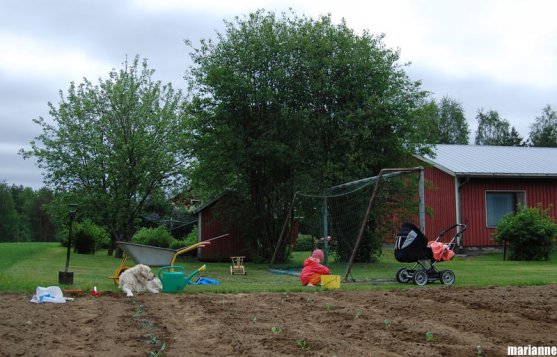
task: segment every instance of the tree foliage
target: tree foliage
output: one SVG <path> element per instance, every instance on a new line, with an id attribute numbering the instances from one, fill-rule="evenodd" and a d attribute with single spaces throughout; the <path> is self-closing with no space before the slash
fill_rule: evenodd
<path id="1" fill-rule="evenodd" d="M 36 198 L 32 205 L 30 217 L 30 224 L 32 228 L 32 241 L 43 242 L 55 240 L 56 228 L 52 219 L 47 210 L 47 206 L 54 200 L 54 196 L 51 190 L 43 187 L 36 192 Z"/>
<path id="2" fill-rule="evenodd" d="M 424 133 L 428 133 L 429 138 L 429 142 L 433 144 L 439 143 L 440 132 L 439 123 L 439 107 L 434 99 L 429 100 L 425 100 L 414 112 L 416 123 L 416 128 Z"/>
<path id="3" fill-rule="evenodd" d="M 484 110 L 479 110 L 476 117 L 478 121 L 478 128 L 476 132 L 475 145 L 482 145 L 505 146 L 524 146 L 523 138 L 518 133 L 514 127 L 511 128 L 510 123 L 505 119 L 500 117 L 499 113 L 496 111 L 490 110 L 484 113 Z"/>
<path id="4" fill-rule="evenodd" d="M 448 96 L 444 96 L 440 101 L 438 107 L 438 118 L 437 120 L 439 133 L 436 142 L 438 144 L 459 144 L 468 145 L 470 130 L 464 114 L 464 110 L 462 104 L 453 99 L 449 98 Z"/>
<path id="5" fill-rule="evenodd" d="M 542 115 L 536 118 L 534 123 L 530 127 L 530 131 L 529 136 L 531 145 L 538 147 L 557 147 L 557 113 L 549 104 L 543 108 Z"/>
<path id="6" fill-rule="evenodd" d="M 469 140 L 470 130 L 461 104 L 455 100 L 445 96 L 438 103 L 432 100 L 424 105 L 421 109 L 422 114 L 431 122 L 423 128 L 429 133 L 430 140 L 434 144 L 455 144 L 467 145 Z"/>
<path id="7" fill-rule="evenodd" d="M 32 228 L 30 220 L 31 218 L 31 210 L 33 209 L 33 205 L 35 201 L 35 193 L 31 188 L 27 187 L 12 185 L 10 190 L 18 217 L 18 221 L 17 228 L 15 232 L 16 238 L 15 240 L 21 242 L 32 241 Z"/>
<path id="8" fill-rule="evenodd" d="M 45 208 L 53 199 L 53 195 L 50 190 L 43 188 L 35 192 L 32 188 L 14 185 L 10 187 L 4 182 L 0 182 L 0 242 L 25 242 L 34 241 L 39 242 L 52 241 L 56 241 L 55 227 L 50 217 Z"/>
<path id="9" fill-rule="evenodd" d="M 17 210 L 15 208 L 14 201 L 10 190 L 5 182 L 0 182 L 0 241 L 5 242 L 10 242 L 17 241 L 17 235 L 19 222 Z"/>
<path id="10" fill-rule="evenodd" d="M 434 100 L 430 100 L 421 105 L 416 112 L 418 123 L 417 129 L 427 134 L 431 143 L 436 144 L 468 144 L 470 131 L 469 126 L 466 120 L 462 106 L 459 102 L 445 95 L 438 103 Z"/>
<path id="11" fill-rule="evenodd" d="M 256 241 L 252 242 L 258 256 L 269 257 L 280 231 L 290 200 L 296 190 L 315 190 L 359 178 L 372 176 L 384 167 L 392 167 L 409 154 L 426 147 L 426 135 L 415 130 L 418 123 L 415 111 L 425 96 L 418 83 L 412 82 L 398 63 L 399 53 L 385 47 L 382 36 L 375 36 L 365 32 L 358 36 L 343 22 L 334 25 L 329 15 L 314 19 L 291 14 L 278 17 L 271 13 L 259 11 L 226 23 L 225 33 L 219 33 L 216 41 L 202 41 L 200 47 L 193 50 L 192 57 L 194 64 L 188 76 L 194 95 L 192 104 L 195 162 L 192 178 L 206 193 L 214 195 L 226 188 L 233 189 L 245 198 L 250 223 L 246 223 L 245 230 L 250 226 Z"/>
<path id="12" fill-rule="evenodd" d="M 58 197 L 57 202 L 61 204 L 70 200 L 79 203 L 79 212 L 109 229 L 112 241 L 131 239 L 139 216 L 147 199 L 160 188 L 168 188 L 181 182 L 183 171 L 189 156 L 185 144 L 187 137 L 185 114 L 181 92 L 174 90 L 170 84 L 164 85 L 152 79 L 154 71 L 148 68 L 146 59 L 141 64 L 137 56 L 130 64 L 126 59 L 123 69 L 110 71 L 107 79 L 100 79 L 96 86 L 86 79 L 76 86 L 72 81 L 66 95 L 61 91 L 58 105 L 49 104 L 53 124 L 43 118 L 34 121 L 42 127 L 42 133 L 32 142 L 32 150 L 22 152 L 25 157 L 36 156 L 39 167 L 45 171 L 45 183 L 56 191 L 67 193 Z M 60 207 L 58 217 L 64 217 L 68 214 Z"/>

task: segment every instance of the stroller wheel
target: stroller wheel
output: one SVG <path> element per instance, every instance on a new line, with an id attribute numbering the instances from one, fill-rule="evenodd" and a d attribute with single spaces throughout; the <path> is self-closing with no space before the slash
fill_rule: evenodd
<path id="1" fill-rule="evenodd" d="M 443 270 L 440 275 L 441 281 L 444 285 L 453 285 L 455 281 L 455 275 L 453 271 L 449 270 Z"/>
<path id="2" fill-rule="evenodd" d="M 396 274 L 396 280 L 400 283 L 406 283 L 410 281 L 411 280 L 411 276 L 409 273 L 408 269 L 404 268 L 402 268 L 398 270 Z"/>
<path id="3" fill-rule="evenodd" d="M 414 281 L 417 285 L 422 286 L 426 285 L 428 281 L 428 277 L 427 272 L 423 270 L 418 270 L 420 271 L 416 271 L 414 275 Z"/>

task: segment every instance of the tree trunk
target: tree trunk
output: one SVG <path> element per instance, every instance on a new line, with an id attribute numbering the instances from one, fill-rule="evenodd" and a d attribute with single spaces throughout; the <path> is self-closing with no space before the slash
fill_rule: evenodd
<path id="1" fill-rule="evenodd" d="M 111 236 L 111 240 L 110 243 L 108 247 L 108 253 L 107 255 L 109 256 L 113 256 L 113 252 L 115 248 L 115 242 L 113 238 Z"/>
<path id="2" fill-rule="evenodd" d="M 113 256 L 116 249 L 116 241 L 121 241 L 122 235 L 121 233 L 113 232 L 111 235 L 111 241 L 108 248 L 108 256 Z"/>

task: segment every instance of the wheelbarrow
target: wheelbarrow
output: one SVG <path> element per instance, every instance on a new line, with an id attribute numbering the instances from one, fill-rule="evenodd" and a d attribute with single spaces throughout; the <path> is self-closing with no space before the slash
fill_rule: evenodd
<path id="1" fill-rule="evenodd" d="M 125 264 L 129 256 L 138 264 L 142 264 L 150 266 L 174 266 L 177 257 L 198 248 L 204 248 L 208 245 L 210 245 L 210 241 L 204 241 L 176 250 L 170 249 L 119 241 L 115 243 L 125 252 L 119 266 L 117 268 L 109 278 L 114 281 L 115 285 L 119 285 L 119 276 L 130 267 Z"/>
<path id="2" fill-rule="evenodd" d="M 113 280 L 115 285 L 119 285 L 119 277 L 121 273 L 130 268 L 126 264 L 129 255 L 137 264 L 142 264 L 150 266 L 173 266 L 177 257 L 195 249 L 204 248 L 212 243 L 210 242 L 212 241 L 229 236 L 231 234 L 227 233 L 194 244 L 177 250 L 133 243 L 128 242 L 118 241 L 116 243 L 124 252 L 124 254 L 120 264 L 109 278 Z"/>

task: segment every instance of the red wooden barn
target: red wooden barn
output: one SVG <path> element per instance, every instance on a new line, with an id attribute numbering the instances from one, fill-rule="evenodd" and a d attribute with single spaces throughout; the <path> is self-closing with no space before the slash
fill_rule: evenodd
<path id="1" fill-rule="evenodd" d="M 491 237 L 499 220 L 506 214 L 515 211 L 518 203 L 531 207 L 540 205 L 544 208 L 550 208 L 550 213 L 555 219 L 556 215 L 555 207 L 557 203 L 557 148 L 459 145 L 436 145 L 434 157 L 418 157 L 425 165 L 425 178 L 427 183 L 425 193 L 425 203 L 433 215 L 426 215 L 425 233 L 431 239 L 435 238 L 440 231 L 456 223 L 465 223 L 468 227 L 459 245 L 463 247 L 487 247 L 498 245 Z"/>
<path id="2" fill-rule="evenodd" d="M 205 248 L 198 250 L 197 256 L 200 261 L 231 261 L 230 257 L 235 256 L 244 256 L 249 259 L 246 247 L 242 238 L 241 230 L 238 223 L 240 221 L 239 217 L 238 200 L 235 195 L 230 192 L 226 192 L 197 209 L 194 213 L 198 216 L 198 242 L 204 241 L 227 234 L 226 236 L 213 240 L 210 245 Z"/>

